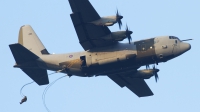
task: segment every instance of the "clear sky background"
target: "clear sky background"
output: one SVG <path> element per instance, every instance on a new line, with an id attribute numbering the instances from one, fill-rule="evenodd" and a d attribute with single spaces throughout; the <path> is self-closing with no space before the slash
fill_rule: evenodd
<path id="1" fill-rule="evenodd" d="M 168 62 L 159 64 L 158 67 L 160 70 L 158 83 L 156 83 L 154 77 L 146 81 L 153 92 L 154 96 L 139 98 L 136 95 L 126 88 L 121 88 L 107 77 L 97 77 L 85 78 L 72 76 L 71 79 L 67 77 L 59 81 L 48 90 L 46 97 L 46 104 L 52 112 L 131 112 L 135 111 L 144 112 L 198 112 L 200 111 L 200 75 L 199 71 L 200 67 L 200 38 L 200 0 L 114 0 L 90 0 L 100 16 L 104 16 L 115 15 L 117 7 L 124 18 L 122 19 L 123 25 L 122 29 L 125 29 L 126 22 L 134 33 L 132 35 L 133 41 L 158 36 L 169 35 L 173 35 L 183 39 L 193 38 L 195 40 L 189 41 L 192 47 L 191 50 L 180 56 Z M 32 81 L 28 76 L 19 69 L 13 67 L 15 61 L 8 46 L 10 44 L 17 43 L 18 39 L 18 34 L 20 26 L 27 24 L 31 25 L 43 43 L 50 53 L 61 53 L 82 51 L 83 49 L 80 45 L 70 17 L 71 9 L 67 0 L 36 0 L 32 1 L 28 0 L 0 0 L 0 64 L 0 86 L 1 90 L 0 97 L 0 112 L 45 112 L 46 110 L 42 101 L 42 93 L 46 86 L 39 86 L 35 83 L 24 88 L 23 93 L 28 96 L 28 101 L 22 105 L 19 104 L 21 97 L 19 93 L 21 88 L 24 84 Z M 50 76 L 49 78 L 51 82 L 64 74 L 58 74 Z M 119 31 L 118 25 L 113 25 L 115 26 L 109 27 L 111 31 Z M 122 42 L 128 42 L 127 39 Z"/>

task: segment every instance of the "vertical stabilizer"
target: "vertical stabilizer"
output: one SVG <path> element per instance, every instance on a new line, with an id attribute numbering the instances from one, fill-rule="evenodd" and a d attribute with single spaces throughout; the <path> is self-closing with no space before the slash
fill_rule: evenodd
<path id="1" fill-rule="evenodd" d="M 37 55 L 49 54 L 48 52 L 38 37 L 30 25 L 25 25 L 21 27 L 19 33 L 18 43 L 19 43 L 32 52 Z"/>

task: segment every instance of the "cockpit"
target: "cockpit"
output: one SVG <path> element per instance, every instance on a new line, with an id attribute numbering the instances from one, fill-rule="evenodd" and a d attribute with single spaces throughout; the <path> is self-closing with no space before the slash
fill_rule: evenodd
<path id="1" fill-rule="evenodd" d="M 176 39 L 180 41 L 180 39 L 178 37 L 174 36 L 169 36 L 169 39 Z"/>

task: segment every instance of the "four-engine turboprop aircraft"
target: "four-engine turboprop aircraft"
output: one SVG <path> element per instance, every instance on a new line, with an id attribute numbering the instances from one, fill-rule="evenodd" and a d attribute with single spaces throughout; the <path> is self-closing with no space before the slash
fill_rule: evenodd
<path id="1" fill-rule="evenodd" d="M 111 32 L 106 25 L 87 24 L 99 20 L 101 18 L 95 10 L 88 0 L 69 0 L 70 5 L 73 13 L 70 15 L 75 29 L 81 45 L 85 51 L 81 52 L 68 53 L 64 54 L 49 54 L 47 50 L 37 36 L 33 29 L 29 25 L 25 25 L 20 28 L 19 35 L 18 43 L 9 45 L 16 62 L 15 67 L 20 68 L 24 72 L 39 85 L 49 84 L 47 70 L 57 71 L 73 76 L 89 77 L 96 76 L 107 76 L 117 84 L 121 87 L 126 87 L 129 89 L 139 97 L 149 96 L 154 95 L 143 79 L 148 79 L 154 75 L 157 81 L 158 76 L 157 73 L 160 70 L 153 67 L 152 69 L 136 70 L 139 68 L 146 65 L 153 64 L 157 64 L 161 62 L 165 62 L 178 56 L 189 50 L 191 48 L 190 44 L 186 43 L 182 41 L 178 38 L 174 36 L 163 36 L 151 38 L 133 42 L 130 42 L 131 37 L 129 35 L 133 32 L 128 30 L 128 28 L 124 31 L 115 32 Z M 129 43 L 123 43 L 117 42 L 127 38 L 129 39 Z"/>

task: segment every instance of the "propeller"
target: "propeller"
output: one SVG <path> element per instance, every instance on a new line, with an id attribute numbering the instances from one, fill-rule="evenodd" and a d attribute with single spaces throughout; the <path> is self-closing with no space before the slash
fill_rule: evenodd
<path id="1" fill-rule="evenodd" d="M 187 41 L 192 40 L 194 39 L 188 39 L 184 40 L 180 40 L 183 41 Z"/>
<path id="2" fill-rule="evenodd" d="M 131 35 L 133 32 L 129 30 L 128 26 L 127 25 L 126 23 L 126 36 L 128 39 L 130 45 L 130 42 L 132 39 Z"/>
<path id="3" fill-rule="evenodd" d="M 159 78 L 157 72 L 159 72 L 159 69 L 156 69 L 155 66 L 154 64 L 153 69 L 153 74 L 155 77 L 156 83 Z"/>
<path id="4" fill-rule="evenodd" d="M 118 10 L 117 8 L 116 19 L 120 29 L 121 31 L 121 29 L 122 24 L 121 19 L 124 17 L 120 15 L 118 11 Z"/>

